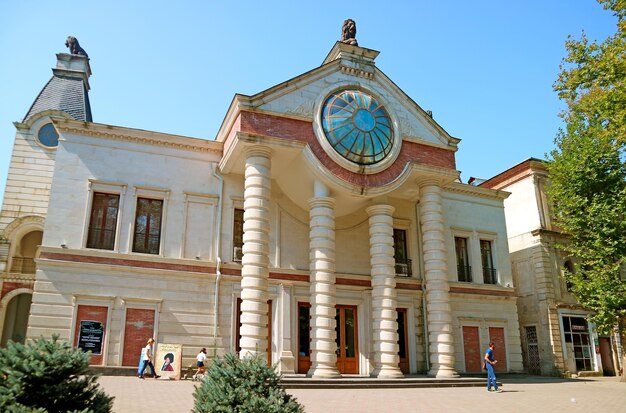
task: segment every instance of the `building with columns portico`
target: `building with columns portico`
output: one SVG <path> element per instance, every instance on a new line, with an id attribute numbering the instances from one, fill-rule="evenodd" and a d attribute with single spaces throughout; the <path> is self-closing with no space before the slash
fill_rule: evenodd
<path id="1" fill-rule="evenodd" d="M 91 363 L 96 366 L 136 366 L 139 351 L 146 338 L 183 345 L 183 365 L 189 365 L 200 347 L 207 347 L 211 354 L 232 351 L 263 356 L 282 373 L 324 378 L 352 374 L 386 378 L 421 373 L 442 378 L 480 372 L 484 349 L 495 340 L 499 371 L 516 372 L 523 370 L 516 301 L 512 280 L 503 203 L 509 193 L 460 183 L 454 159 L 459 143 L 375 65 L 377 51 L 337 41 L 319 67 L 252 96 L 235 95 L 214 141 L 95 123 L 84 109 L 78 115 L 63 105 L 75 95 L 88 104 L 90 65 L 87 56 L 58 54 L 58 68 L 18 128 L 0 223 L 5 263 L 0 301 L 3 344 L 21 328 L 29 339 L 56 334 L 80 347 L 83 325 L 103 327 Z M 30 163 L 23 159 L 45 159 L 46 170 L 37 176 L 43 190 L 24 197 Z M 19 247 L 34 229 L 43 236 L 36 256 L 24 257 Z M 36 271 L 25 272 L 13 264 L 27 258 L 36 263 Z M 37 197 L 38 210 L 24 208 Z M 24 304 L 11 303 L 20 296 Z"/>

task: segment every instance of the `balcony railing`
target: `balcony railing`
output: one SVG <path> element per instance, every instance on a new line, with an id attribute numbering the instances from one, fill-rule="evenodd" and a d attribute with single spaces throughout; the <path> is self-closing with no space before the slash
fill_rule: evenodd
<path id="1" fill-rule="evenodd" d="M 90 227 L 89 230 L 87 245 L 87 248 L 101 249 L 108 250 L 113 250 L 115 243 L 115 229 L 105 229 L 97 227 Z"/>
<path id="2" fill-rule="evenodd" d="M 402 260 L 396 258 L 395 261 L 395 271 L 397 276 L 406 277 L 408 277 L 412 276 L 412 262 L 410 259 L 406 259 Z"/>
<path id="3" fill-rule="evenodd" d="M 133 246 L 133 252 L 152 254 L 159 254 L 160 250 L 160 239 L 161 235 L 160 233 L 152 234 L 147 234 L 144 232 L 136 232 L 135 234 Z"/>
<path id="4" fill-rule="evenodd" d="M 13 257 L 11 261 L 11 273 L 32 274 L 36 274 L 36 266 L 34 258 Z"/>
<path id="5" fill-rule="evenodd" d="M 242 246 L 235 246 L 233 249 L 233 262 L 236 262 L 241 263 L 242 261 L 243 255 Z"/>
<path id="6" fill-rule="evenodd" d="M 458 281 L 463 282 L 472 282 L 472 275 L 471 266 L 467 266 L 459 265 L 457 266 L 458 276 Z"/>
<path id="7" fill-rule="evenodd" d="M 495 268 L 487 268 L 483 267 L 483 273 L 484 283 L 487 284 L 497 284 L 497 272 Z"/>

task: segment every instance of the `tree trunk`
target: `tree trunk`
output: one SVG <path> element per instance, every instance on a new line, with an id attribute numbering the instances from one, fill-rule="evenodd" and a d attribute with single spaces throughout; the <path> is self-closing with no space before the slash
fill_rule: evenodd
<path id="1" fill-rule="evenodd" d="M 626 382 L 626 317 L 622 317 L 618 325 L 621 342 L 621 367 L 621 375 L 620 382 Z"/>

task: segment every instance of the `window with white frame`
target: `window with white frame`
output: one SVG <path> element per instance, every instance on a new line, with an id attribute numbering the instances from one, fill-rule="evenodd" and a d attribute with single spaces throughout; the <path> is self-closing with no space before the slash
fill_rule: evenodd
<path id="1" fill-rule="evenodd" d="M 472 282 L 472 277 L 471 266 L 469 262 L 468 243 L 468 238 L 457 236 L 455 236 L 455 251 L 456 255 L 457 267 L 458 281 L 463 282 Z"/>
<path id="2" fill-rule="evenodd" d="M 161 233 L 163 209 L 164 203 L 162 199 L 138 198 L 137 203 L 133 239 L 133 243 L 132 252 L 152 254 L 160 254 Z"/>
<path id="3" fill-rule="evenodd" d="M 409 257 L 407 242 L 407 231 L 404 229 L 399 229 L 393 228 L 394 249 L 395 269 L 396 274 L 400 276 L 409 277 L 412 275 L 412 263 Z"/>
<path id="4" fill-rule="evenodd" d="M 117 224 L 120 201 L 120 195 L 100 192 L 94 192 L 92 203 L 88 230 L 86 247 L 95 249 L 114 250 L 117 228 Z"/>
<path id="5" fill-rule="evenodd" d="M 233 262 L 241 262 L 243 257 L 243 237 L 244 215 L 244 210 L 239 208 L 234 208 L 233 231 Z"/>
<path id="6" fill-rule="evenodd" d="M 481 258 L 483 274 L 483 280 L 485 284 L 497 284 L 497 272 L 494 266 L 493 254 L 492 241 L 488 240 L 481 239 L 480 244 Z"/>

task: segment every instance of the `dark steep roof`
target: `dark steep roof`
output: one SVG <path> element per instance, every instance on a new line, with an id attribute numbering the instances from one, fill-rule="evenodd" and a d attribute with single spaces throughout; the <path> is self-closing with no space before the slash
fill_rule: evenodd
<path id="1" fill-rule="evenodd" d="M 55 74 L 44 87 L 25 116 L 24 121 L 36 114 L 46 110 L 57 110 L 65 112 L 71 116 L 74 120 L 92 122 L 92 117 L 88 93 L 84 85 L 83 79 L 80 77 L 63 76 Z"/>

